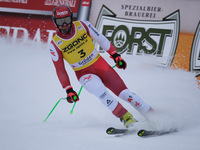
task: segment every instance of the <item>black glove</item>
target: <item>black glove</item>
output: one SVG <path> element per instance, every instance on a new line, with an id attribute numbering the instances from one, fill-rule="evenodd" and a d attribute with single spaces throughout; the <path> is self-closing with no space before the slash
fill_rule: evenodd
<path id="1" fill-rule="evenodd" d="M 111 55 L 115 62 L 117 67 L 121 69 L 124 69 L 125 70 L 127 66 L 127 64 L 121 57 L 118 53 L 114 53 L 116 54 Z"/>
<path id="2" fill-rule="evenodd" d="M 76 92 L 71 88 L 66 91 L 67 93 L 67 100 L 70 104 L 71 103 L 79 101 L 79 98 Z"/>

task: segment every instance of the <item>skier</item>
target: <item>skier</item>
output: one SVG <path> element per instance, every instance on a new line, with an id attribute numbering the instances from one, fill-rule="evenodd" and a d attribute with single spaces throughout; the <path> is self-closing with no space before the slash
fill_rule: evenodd
<path id="1" fill-rule="evenodd" d="M 72 87 L 67 73 L 65 68 L 63 58 L 67 61 L 74 71 L 79 81 L 87 91 L 93 94 L 98 97 L 103 104 L 117 117 L 123 122 L 125 127 L 129 127 L 133 125 L 136 121 L 130 113 L 112 96 L 111 96 L 107 90 L 107 88 L 111 90 L 115 95 L 131 104 L 134 108 L 144 115 L 145 114 L 152 109 L 149 105 L 144 102 L 140 97 L 130 91 L 127 87 L 123 81 L 113 68 L 103 59 L 95 48 L 92 40 L 94 40 L 115 60 L 116 66 L 120 69 L 126 70 L 127 64 L 122 58 L 116 51 L 113 45 L 109 42 L 107 38 L 97 31 L 97 29 L 92 26 L 90 22 L 86 21 L 73 21 L 73 14 L 69 6 L 64 5 L 60 5 L 53 10 L 52 17 L 54 23 L 57 27 L 57 33 L 53 38 L 51 42 L 49 47 L 52 58 L 56 71 L 57 75 L 62 86 L 66 90 L 67 96 L 67 101 L 71 103 L 79 101 L 79 97 Z"/>

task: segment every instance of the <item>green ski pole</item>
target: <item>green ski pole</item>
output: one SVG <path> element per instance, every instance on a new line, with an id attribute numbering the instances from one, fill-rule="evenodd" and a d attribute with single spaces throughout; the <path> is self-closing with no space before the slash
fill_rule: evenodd
<path id="1" fill-rule="evenodd" d="M 46 122 L 49 117 L 56 107 L 60 102 L 62 99 L 65 100 L 67 98 L 60 98 L 53 108 L 52 109 L 45 119 L 44 122 Z M 70 112 L 71 115 L 73 112 L 73 110 L 75 106 L 76 102 L 75 102 L 71 111 Z M 82 85 L 79 91 L 78 96 L 79 96 L 83 87 Z"/>
<path id="2" fill-rule="evenodd" d="M 58 104 L 62 99 L 67 99 L 65 98 L 60 98 L 53 108 L 48 115 L 44 121 L 45 123 L 46 121 L 54 110 Z"/>
<path id="3" fill-rule="evenodd" d="M 70 112 L 71 116 L 73 113 L 73 111 L 76 104 L 76 102 L 75 102 Z M 82 85 L 79 91 L 78 96 L 79 96 L 82 90 L 83 86 Z"/>
<path id="4" fill-rule="evenodd" d="M 62 98 L 58 100 L 58 101 L 50 112 L 45 119 L 44 122 L 46 122 L 49 117 L 56 107 L 60 102 L 62 99 L 64 100 L 67 98 Z M 76 104 L 76 102 L 75 102 L 70 112 L 70 114 L 73 114 L 73 111 Z M 78 96 L 79 96 L 82 90 L 83 86 L 82 85 L 79 91 Z M 117 66 L 115 65 L 111 68 L 115 68 Z"/>

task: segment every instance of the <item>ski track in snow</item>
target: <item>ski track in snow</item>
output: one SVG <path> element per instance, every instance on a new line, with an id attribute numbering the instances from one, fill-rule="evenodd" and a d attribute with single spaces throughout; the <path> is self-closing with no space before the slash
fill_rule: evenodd
<path id="1" fill-rule="evenodd" d="M 197 150 L 200 146 L 200 140 L 199 136 L 200 132 L 200 89 L 198 89 L 193 73 L 188 72 L 181 70 L 168 69 L 155 66 L 152 57 L 142 56 L 121 55 L 127 62 L 128 66 L 125 71 L 115 68 L 129 88 L 144 99 L 148 103 L 153 107 L 154 113 L 147 117 L 151 120 L 152 128 L 163 129 L 178 128 L 178 132 L 162 136 L 149 138 L 140 138 L 134 134 L 123 136 L 110 136 L 105 133 L 106 129 L 111 126 L 119 128 L 123 128 L 123 124 L 116 118 L 112 114 L 108 109 L 104 107 L 98 99 L 83 89 L 80 95 L 80 101 L 76 104 L 73 115 L 69 113 L 72 107 L 72 105 L 63 100 L 59 104 L 46 122 L 43 121 L 59 99 L 67 95 L 61 86 L 56 75 L 49 51 L 47 46 L 30 44 L 25 45 L 15 44 L 11 44 L 0 39 L 0 54 L 1 52 L 0 67 L 1 74 L 0 83 L 1 83 L 0 90 L 0 146 L 2 150 L 64 150 L 68 149 L 75 150 L 110 150 L 133 149 L 148 150 L 146 149 L 163 150 Z M 120 100 L 115 96 L 134 116 L 139 122 L 135 127 L 142 128 L 150 128 L 146 119 L 142 116 L 127 103 Z M 70 77 L 72 86 L 78 92 L 81 86 L 77 80 L 72 69 L 66 64 L 67 71 Z M 102 55 L 113 67 L 114 63 L 105 52 Z"/>

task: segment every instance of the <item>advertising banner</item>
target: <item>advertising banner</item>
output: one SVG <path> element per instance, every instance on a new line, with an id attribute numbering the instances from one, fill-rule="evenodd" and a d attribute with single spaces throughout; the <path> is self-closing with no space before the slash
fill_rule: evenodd
<path id="1" fill-rule="evenodd" d="M 196 72 L 196 76 L 199 77 L 200 77 L 200 22 L 199 22 L 194 38 L 192 48 L 190 62 L 190 71 Z"/>
<path id="2" fill-rule="evenodd" d="M 56 6 L 61 5 L 69 5 L 73 13 L 74 20 L 76 20 L 79 12 L 79 18 L 86 20 L 89 18 L 90 9 L 91 5 L 91 0 L 0 0 L 0 36 L 2 36 L 10 40 L 10 42 L 15 42 L 26 43 L 28 39 L 30 39 L 38 43 L 45 42 L 50 43 L 54 33 L 55 33 L 56 28 L 51 18 L 52 11 Z"/>
<path id="3" fill-rule="evenodd" d="M 171 66 L 172 59 L 174 55 L 176 50 L 179 33 L 179 11 L 178 11 L 163 19 L 163 21 L 141 21 L 125 19 L 102 15 L 99 19 L 96 25 L 99 31 L 103 33 L 111 42 L 115 46 L 118 53 L 124 53 L 135 55 L 139 55 L 146 54 L 154 56 L 157 62 L 164 66 Z M 102 11 L 106 11 L 106 7 L 102 7 Z M 101 50 L 97 44 L 96 47 L 100 52 Z"/>
<path id="4" fill-rule="evenodd" d="M 10 12 L 21 13 L 32 14 L 47 15 L 51 15 L 52 10 L 57 6 L 60 5 L 66 5 L 70 6 L 70 7 L 75 15 L 76 16 L 77 16 L 79 3 L 80 0 L 0 0 L 0 11 L 5 12 Z"/>

